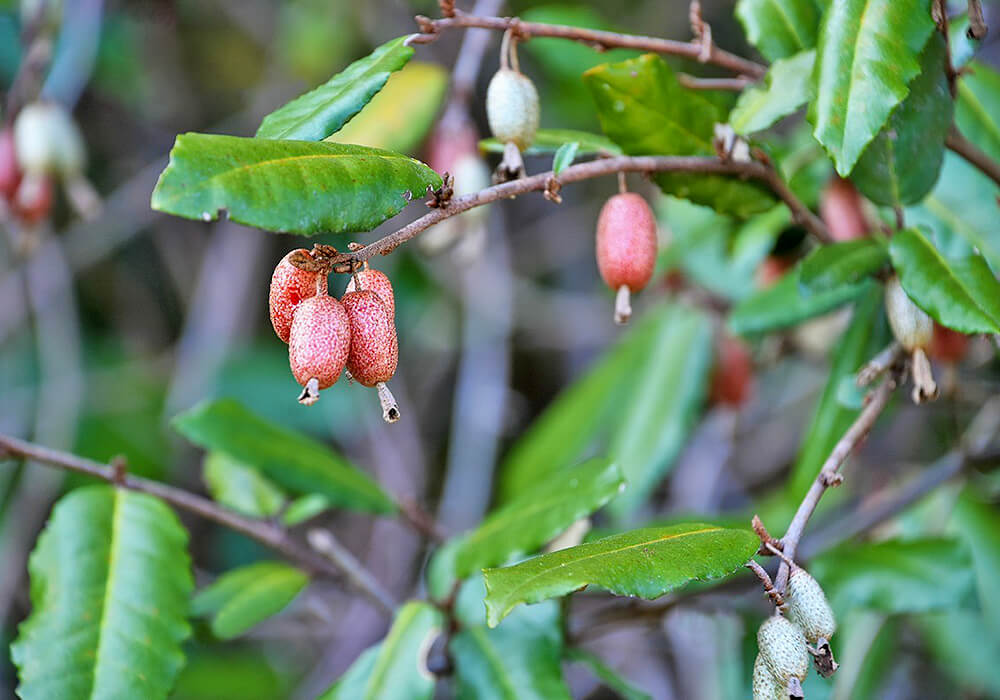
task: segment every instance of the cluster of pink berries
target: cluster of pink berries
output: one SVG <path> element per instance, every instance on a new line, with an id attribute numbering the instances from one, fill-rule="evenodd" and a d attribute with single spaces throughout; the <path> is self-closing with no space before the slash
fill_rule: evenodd
<path id="1" fill-rule="evenodd" d="M 398 363 L 398 344 L 394 321 L 394 296 L 391 282 L 383 272 L 367 268 L 354 274 L 340 301 L 328 294 L 328 270 L 312 271 L 297 266 L 289 259 L 295 256 L 311 261 L 313 256 L 303 248 L 289 253 L 277 265 L 272 276 L 269 299 L 271 322 L 278 337 L 289 345 L 289 361 L 294 378 L 304 388 L 298 400 L 306 406 L 318 401 L 320 391 L 334 385 L 346 368 L 350 378 L 365 386 L 377 388 L 386 422 L 395 422 L 399 417 L 398 407 L 385 383 L 393 377 Z"/>

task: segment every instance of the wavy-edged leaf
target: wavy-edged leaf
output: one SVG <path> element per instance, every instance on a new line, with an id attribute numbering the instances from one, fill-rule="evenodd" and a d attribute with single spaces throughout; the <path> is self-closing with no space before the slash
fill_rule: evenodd
<path id="1" fill-rule="evenodd" d="M 572 164 L 577 154 L 580 144 L 574 140 L 573 142 L 563 144 L 556 152 L 553 159 L 553 174 L 558 175 L 567 167 Z"/>
<path id="2" fill-rule="evenodd" d="M 539 129 L 532 144 L 524 152 L 525 156 L 554 154 L 563 146 L 570 143 L 578 143 L 577 156 L 599 155 L 606 156 L 613 156 L 622 155 L 621 148 L 605 136 L 584 131 L 568 129 Z M 505 145 L 493 137 L 479 141 L 479 149 L 485 153 L 502 153 Z"/>
<path id="3" fill-rule="evenodd" d="M 443 618 L 439 610 L 425 602 L 411 601 L 400 608 L 386 637 L 378 644 L 365 651 L 333 686 L 323 693 L 317 700 L 430 700 L 433 696 L 436 679 L 427 666 L 427 656 L 433 643 L 440 633 L 443 625 Z"/>
<path id="4" fill-rule="evenodd" d="M 943 37 L 935 32 L 921 56 L 921 73 L 910 83 L 908 95 L 894 111 L 878 135 L 864 150 L 851 175 L 851 180 L 863 194 L 876 203 L 887 206 L 900 206 L 912 204 L 922 199 L 934 186 L 940 173 L 945 151 L 945 138 L 951 126 L 954 106 L 945 69 L 946 45 Z"/>
<path id="5" fill-rule="evenodd" d="M 244 464 L 255 468 L 279 485 L 299 493 L 318 493 L 327 497 L 332 504 L 354 509 L 384 513 L 396 512 L 396 505 L 369 476 L 323 445 L 301 434 L 290 431 L 263 419 L 230 398 L 204 402 L 175 417 L 172 422 L 174 428 L 192 442 L 207 449 L 219 451 Z"/>
<path id="6" fill-rule="evenodd" d="M 187 622 L 188 598 L 193 585 L 187 548 L 187 534 L 172 511 L 157 498 L 104 485 L 76 489 L 58 501 L 29 561 L 33 612 L 19 628 L 19 637 L 11 647 L 11 656 L 19 671 L 18 696 L 27 700 L 65 700 L 69 698 L 166 698 L 185 659 L 180 646 L 191 632 Z"/>
<path id="7" fill-rule="evenodd" d="M 753 45 L 770 61 L 775 61 L 812 48 L 816 45 L 817 33 L 821 12 L 814 0 L 739 0 L 736 6 L 735 13 L 743 26 L 749 42 Z"/>
<path id="8" fill-rule="evenodd" d="M 729 123 L 737 134 L 746 135 L 766 129 L 781 119 L 795 112 L 809 100 L 811 89 L 811 78 L 815 57 L 815 50 L 807 50 L 790 57 L 777 60 L 768 69 L 764 87 L 750 87 L 743 92 L 729 116 Z"/>
<path id="9" fill-rule="evenodd" d="M 412 62 L 390 77 L 384 87 L 359 114 L 341 129 L 323 140 L 330 142 L 364 145 L 412 155 L 419 146 L 430 129 L 437 115 L 447 89 L 448 75 L 443 67 L 435 63 Z"/>
<path id="10" fill-rule="evenodd" d="M 589 585 L 599 585 L 614 594 L 654 599 L 691 581 L 718 578 L 730 574 L 745 564 L 760 544 L 751 530 L 729 529 L 702 523 L 686 523 L 667 527 L 634 530 L 537 557 L 513 566 L 485 570 L 487 622 L 494 627 L 519 603 L 531 603 L 566 594 Z"/>
<path id="11" fill-rule="evenodd" d="M 276 515 L 282 508 L 286 499 L 284 493 L 258 471 L 235 460 L 223 453 L 214 451 L 206 454 L 203 463 L 203 479 L 213 499 L 230 509 L 248 516 L 259 518 L 266 518 Z"/>
<path id="12" fill-rule="evenodd" d="M 580 648 L 567 649 L 565 657 L 568 661 L 580 663 L 588 667 L 595 676 L 608 688 L 624 700 L 650 700 L 651 696 L 635 687 L 606 664 L 595 654 Z"/>
<path id="13" fill-rule="evenodd" d="M 407 37 L 399 37 L 380 46 L 370 54 L 354 62 L 324 84 L 298 97 L 265 117 L 256 133 L 257 138 L 320 141 L 337 131 L 364 107 L 384 86 L 392 73 L 403 67 L 414 54 L 414 49 L 404 43 Z"/>
<path id="14" fill-rule="evenodd" d="M 280 612 L 305 588 L 309 580 L 306 573 L 294 567 L 278 562 L 258 562 L 227 572 L 210 585 L 196 594 L 191 603 L 191 614 L 198 616 L 212 616 L 211 627 L 214 634 L 221 639 L 231 639 L 242 634 L 264 620 Z"/>
<path id="15" fill-rule="evenodd" d="M 807 294 L 829 291 L 845 285 L 854 285 L 872 275 L 882 268 L 889 260 L 888 250 L 884 242 L 872 237 L 862 239 L 847 241 L 819 247 L 807 256 L 799 267 L 799 281 L 802 291 Z"/>
<path id="16" fill-rule="evenodd" d="M 584 79 L 595 101 L 604 133 L 629 155 L 714 155 L 714 124 L 725 121 L 724 113 L 704 96 L 682 87 L 672 69 L 658 56 L 652 54 L 623 62 L 598 66 L 584 73 Z M 745 217 L 771 208 L 775 202 L 771 193 L 759 184 L 721 175 L 698 175 L 687 173 L 659 173 L 653 177 L 664 192 L 710 206 L 721 212 Z"/>
<path id="17" fill-rule="evenodd" d="M 204 222 L 218 219 L 223 210 L 234 221 L 268 230 L 308 235 L 323 232 L 367 232 L 400 212 L 414 196 L 420 197 L 428 187 L 437 188 L 441 183 L 440 176 L 421 162 L 398 153 L 368 147 L 321 142 L 275 140 L 194 133 L 178 135 L 168 165 L 161 174 L 151 198 L 152 209 Z"/>
<path id="18" fill-rule="evenodd" d="M 816 95 L 809 112 L 815 136 L 833 158 L 838 174 L 848 176 L 865 148 L 885 125 L 893 109 L 908 95 L 910 82 L 920 71 L 919 56 L 935 27 L 930 15 L 930 0 L 842 0 L 829 4 L 820 31 L 814 77 Z"/>
<path id="19" fill-rule="evenodd" d="M 889 249 L 893 265 L 908 296 L 921 308 L 943 325 L 966 334 L 981 333 L 1000 333 L 1000 285 L 981 256 L 973 255 L 963 259 L 947 260 L 919 229 L 909 228 L 895 234 L 891 240 Z"/>
<path id="20" fill-rule="evenodd" d="M 980 61 L 976 61 L 969 66 L 958 82 L 958 90 L 955 120 L 962 133 L 995 160 L 1000 160 L 1000 73 Z"/>

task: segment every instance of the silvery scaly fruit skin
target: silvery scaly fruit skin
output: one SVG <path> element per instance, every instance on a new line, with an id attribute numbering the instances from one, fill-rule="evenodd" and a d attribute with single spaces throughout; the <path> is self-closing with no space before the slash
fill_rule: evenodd
<path id="1" fill-rule="evenodd" d="M 19 113 L 14 123 L 15 147 L 20 168 L 27 174 L 53 174 L 65 177 L 77 175 L 83 170 L 86 160 L 86 153 L 82 134 L 67 110 L 59 104 L 52 102 L 35 102 L 24 107 Z"/>
<path id="2" fill-rule="evenodd" d="M 779 682 L 786 684 L 789 678 L 794 677 L 804 681 L 808 671 L 808 655 L 804 633 L 800 628 L 781 615 L 773 615 L 763 622 L 757 633 L 759 652 L 764 662 L 773 675 Z"/>
<path id="3" fill-rule="evenodd" d="M 350 321 L 351 339 L 347 365 L 354 379 L 363 385 L 371 387 L 390 380 L 395 372 L 398 360 L 398 344 L 394 323 L 385 305 L 375 292 L 367 290 L 345 293 L 341 301 Z"/>
<path id="4" fill-rule="evenodd" d="M 783 685 L 774 677 L 760 654 L 757 655 L 753 668 L 752 696 L 754 700 L 788 700 L 787 687 Z"/>
<path id="5" fill-rule="evenodd" d="M 305 387 L 310 379 L 316 378 L 321 391 L 335 384 L 346 365 L 351 345 L 350 323 L 345 309 L 336 299 L 324 294 L 309 298 L 302 302 L 296 310 L 289 337 L 289 356 L 290 366 L 297 382 Z"/>
<path id="6" fill-rule="evenodd" d="M 893 276 L 886 284 L 885 291 L 885 305 L 888 319 L 894 335 L 907 352 L 926 347 L 931 342 L 933 335 L 933 319 L 922 310 L 916 306 L 903 289 L 897 276 Z"/>
<path id="7" fill-rule="evenodd" d="M 269 296 L 269 308 L 272 325 L 279 338 L 284 342 L 288 342 L 295 312 L 303 301 L 319 294 L 327 295 L 328 285 L 326 274 L 305 271 L 296 267 L 288 260 L 293 254 L 300 253 L 310 256 L 309 252 L 304 249 L 290 251 L 278 264 L 272 275 Z"/>
<path id="8" fill-rule="evenodd" d="M 355 277 L 360 285 L 360 289 L 374 291 L 384 303 L 389 313 L 391 319 L 394 319 L 395 304 L 393 287 L 388 277 L 379 270 L 371 269 L 358 271 L 350 280 L 344 293 L 358 291 L 355 285 Z"/>
<path id="9" fill-rule="evenodd" d="M 796 569 L 791 573 L 784 599 L 787 605 L 789 620 L 800 627 L 808 641 L 815 644 L 820 637 L 830 641 L 837 628 L 833 612 L 819 583 L 807 572 L 802 569 Z"/>
<path id="10" fill-rule="evenodd" d="M 634 193 L 623 193 L 611 197 L 602 208 L 597 223 L 596 246 L 596 256 L 600 274 L 613 291 L 625 285 L 633 292 L 643 289 L 651 278 L 655 265 L 658 241 L 655 217 L 647 202 L 639 195 Z"/>
<path id="11" fill-rule="evenodd" d="M 537 91 L 531 80 L 519 72 L 509 69 L 501 69 L 494 74 L 488 87 L 486 101 L 487 117 L 491 131 L 496 139 L 504 143 L 513 142 L 523 151 L 533 142 L 539 123 L 539 100 Z"/>

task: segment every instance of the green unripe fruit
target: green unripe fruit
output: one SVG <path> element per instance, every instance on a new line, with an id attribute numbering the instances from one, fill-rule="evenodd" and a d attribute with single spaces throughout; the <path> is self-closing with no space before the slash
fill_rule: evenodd
<path id="1" fill-rule="evenodd" d="M 787 700 L 788 695 L 786 686 L 782 684 L 774 677 L 760 654 L 757 655 L 753 668 L 752 700 Z"/>
<path id="2" fill-rule="evenodd" d="M 762 624 L 757 633 L 759 653 L 770 672 L 782 685 L 786 685 L 789 679 L 793 677 L 804 680 L 807 674 L 809 660 L 805 637 L 801 629 L 784 617 L 777 615 L 770 617 Z"/>
<path id="3" fill-rule="evenodd" d="M 503 68 L 495 73 L 488 87 L 486 102 L 487 117 L 491 131 L 498 140 L 504 143 L 513 142 L 523 151 L 533 142 L 539 123 L 539 100 L 537 91 L 531 80 L 519 72 L 507 68 Z"/>
<path id="4" fill-rule="evenodd" d="M 833 612 L 820 585 L 809 573 L 802 569 L 795 569 L 791 574 L 784 599 L 787 606 L 789 620 L 801 628 L 807 640 L 814 644 L 821 638 L 828 640 L 831 639 L 836 630 L 836 623 Z"/>
<path id="5" fill-rule="evenodd" d="M 930 343 L 933 337 L 933 319 L 913 303 L 900 284 L 898 277 L 894 276 L 886 283 L 885 292 L 885 305 L 888 319 L 894 335 L 903 347 L 909 352 L 919 348 L 924 348 Z"/>

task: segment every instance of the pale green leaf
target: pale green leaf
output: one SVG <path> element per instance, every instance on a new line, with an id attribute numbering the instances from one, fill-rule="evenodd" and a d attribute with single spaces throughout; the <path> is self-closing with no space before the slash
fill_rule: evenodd
<path id="1" fill-rule="evenodd" d="M 995 160 L 1000 160 L 1000 73 L 986 64 L 978 61 L 971 63 L 958 82 L 958 96 L 955 113 L 955 121 L 963 135 Z"/>
<path id="2" fill-rule="evenodd" d="M 811 89 L 811 78 L 815 57 L 815 50 L 808 50 L 787 58 L 777 60 L 772 64 L 767 73 L 764 87 L 750 87 L 743 92 L 729 116 L 729 123 L 737 134 L 746 135 L 766 129 L 781 119 L 795 112 L 809 100 Z"/>
<path id="3" fill-rule="evenodd" d="M 567 649 L 566 658 L 570 661 L 586 665 L 597 678 L 601 680 L 606 687 L 610 689 L 624 700 L 650 700 L 651 696 L 633 686 L 630 682 L 623 678 L 593 653 L 579 648 Z"/>
<path id="4" fill-rule="evenodd" d="M 986 621 L 996 638 L 1000 641 L 1000 601 L 996 596 L 997 585 L 1000 580 L 1000 514 L 994 506 L 978 500 L 971 489 L 967 489 L 956 505 L 953 515 L 956 530 L 968 546 L 972 553 L 980 604 Z"/>
<path id="5" fill-rule="evenodd" d="M 579 143 L 577 156 L 597 155 L 608 156 L 621 155 L 622 151 L 614 142 L 604 136 L 584 131 L 568 129 L 539 129 L 532 144 L 523 153 L 527 156 L 555 154 L 560 148 L 569 143 Z M 505 145 L 493 137 L 479 141 L 479 149 L 485 153 L 502 153 Z"/>
<path id="6" fill-rule="evenodd" d="M 191 614 L 199 616 L 208 615 L 212 617 L 211 625 L 213 633 L 221 639 L 229 639 L 239 636 L 262 621 L 280 612 L 305 588 L 309 580 L 307 574 L 296 568 L 279 562 L 260 562 L 227 572 L 193 598 L 191 605 Z"/>
<path id="7" fill-rule="evenodd" d="M 290 502 L 282 515 L 282 520 L 286 526 L 291 527 L 310 520 L 330 508 L 331 504 L 327 498 L 320 494 L 306 494 Z"/>
<path id="8" fill-rule="evenodd" d="M 770 61 L 775 61 L 812 48 L 816 45 L 817 33 L 820 17 L 820 11 L 814 0 L 739 0 L 736 5 L 735 13 L 743 26 L 749 41 Z"/>
<path id="9" fill-rule="evenodd" d="M 576 141 L 561 145 L 556 152 L 553 161 L 553 174 L 558 175 L 567 167 L 572 164 L 577 154 L 580 144 Z"/>
<path id="10" fill-rule="evenodd" d="M 203 479 L 213 499 L 230 509 L 248 516 L 259 518 L 265 518 L 273 516 L 281 510 L 285 501 L 285 494 L 258 471 L 239 462 L 220 452 L 208 452 L 203 461 Z"/>
<path id="11" fill-rule="evenodd" d="M 925 643 L 941 669 L 954 681 L 957 687 L 965 690 L 964 695 L 971 697 L 1000 697 L 1000 664 L 996 663 L 1000 655 L 1000 637 L 992 629 L 984 627 L 982 616 L 978 611 L 964 610 L 947 610 L 920 616 L 916 621 Z"/>

